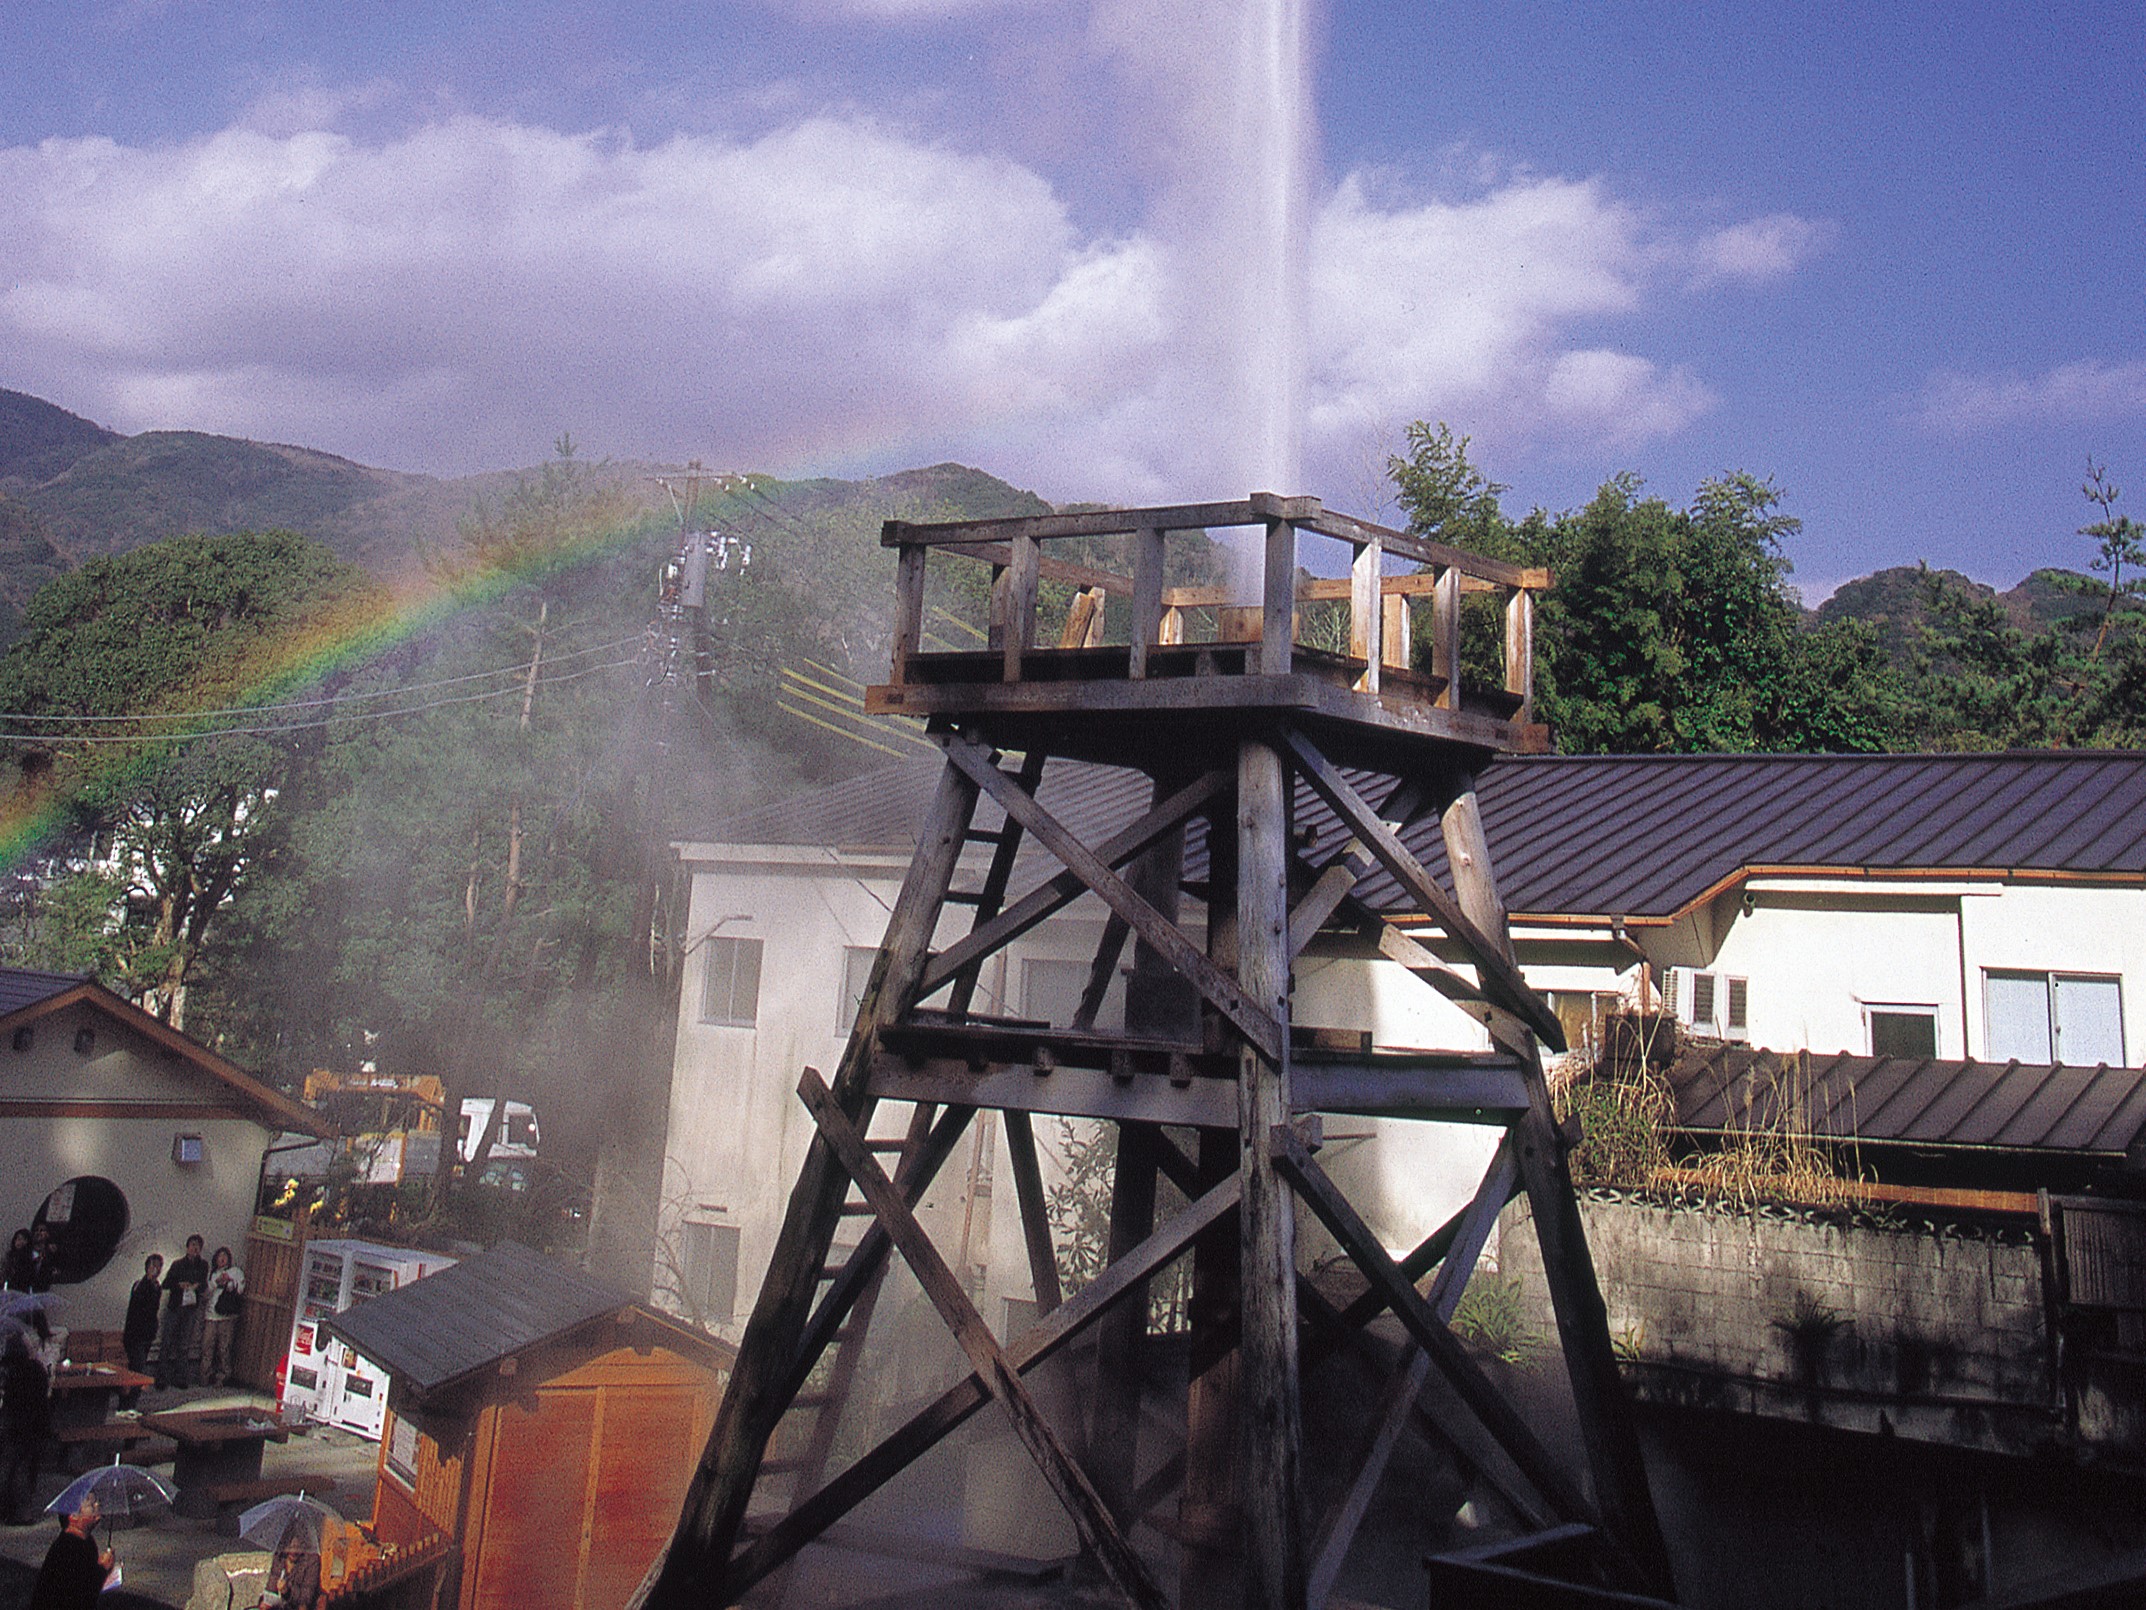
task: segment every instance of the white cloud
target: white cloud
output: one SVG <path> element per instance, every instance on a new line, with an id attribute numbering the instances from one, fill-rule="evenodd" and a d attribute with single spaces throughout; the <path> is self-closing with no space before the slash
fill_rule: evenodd
<path id="1" fill-rule="evenodd" d="M 1794 214 L 1775 213 L 1723 228 L 1701 238 L 1695 250 L 1694 280 L 1702 284 L 1717 280 L 1763 283 L 1786 277 L 1830 243 L 1835 231 L 1829 222 L 1805 219 Z"/>
<path id="2" fill-rule="evenodd" d="M 1942 370 L 1931 377 L 1913 413 L 1926 428 L 1947 434 L 1972 434 L 2022 423 L 2090 423 L 2146 415 L 2146 360 L 2114 362 L 2090 358 L 2054 367 L 2035 375 L 1979 375 Z"/>
<path id="3" fill-rule="evenodd" d="M 1231 259 L 1204 247 L 1173 204 L 1127 233 L 1084 232 L 1039 173 L 994 155 L 951 149 L 866 120 L 808 115 L 754 140 L 684 134 L 657 145 L 468 116 L 383 139 L 277 128 L 291 102 L 225 132 L 162 148 L 77 138 L 0 151 L 0 380 L 128 430 L 182 426 L 313 445 L 375 463 L 453 473 L 533 461 L 566 429 L 598 454 L 694 456 L 740 469 L 841 472 L 960 457 L 1059 497 L 1212 496 L 1244 493 L 1234 346 L 1249 326 L 1225 283 Z M 1377 199 L 1352 178 L 1322 200 L 1306 232 L 1311 288 L 1301 491 L 1360 455 L 1364 422 L 1446 416 L 1482 433 L 1588 451 L 1674 434 L 1714 402 L 1700 378 L 1604 340 L 1604 324 L 1649 310 L 1724 263 L 1723 237 L 1680 236 L 1594 182 L 1517 176 L 1453 200 Z M 1791 241 L 1796 231 L 1761 218 L 1751 240 Z M 1772 272 L 1748 245 L 1743 277 Z"/>

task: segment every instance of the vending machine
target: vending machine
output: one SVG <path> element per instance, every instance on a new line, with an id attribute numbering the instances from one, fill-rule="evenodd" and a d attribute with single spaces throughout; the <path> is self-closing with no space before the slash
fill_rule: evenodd
<path id="1" fill-rule="evenodd" d="M 333 1425 L 377 1441 L 383 1431 L 389 1378 L 384 1370 L 327 1333 L 320 1321 L 367 1299 L 443 1269 L 457 1260 L 446 1254 L 348 1239 L 326 1239 L 308 1243 L 280 1402 L 285 1416 Z"/>

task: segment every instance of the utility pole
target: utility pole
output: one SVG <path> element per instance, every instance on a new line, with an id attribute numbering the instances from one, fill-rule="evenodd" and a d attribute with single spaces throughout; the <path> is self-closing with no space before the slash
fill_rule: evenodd
<path id="1" fill-rule="evenodd" d="M 707 612 L 711 575 L 743 571 L 751 557 L 749 543 L 720 530 L 695 526 L 699 492 L 706 474 L 696 460 L 686 469 L 683 491 L 668 477 L 655 477 L 671 494 L 679 519 L 678 543 L 661 568 L 648 636 L 648 675 L 631 724 L 642 754 L 632 783 L 637 823 L 621 874 L 633 877 L 635 896 L 621 978 L 628 1008 L 610 1086 L 613 1102 L 599 1153 L 585 1263 L 593 1271 L 644 1298 L 651 1288 L 684 946 L 685 899 L 670 848 L 681 781 L 677 740 L 680 723 L 698 716 L 699 687 L 711 656 Z"/>

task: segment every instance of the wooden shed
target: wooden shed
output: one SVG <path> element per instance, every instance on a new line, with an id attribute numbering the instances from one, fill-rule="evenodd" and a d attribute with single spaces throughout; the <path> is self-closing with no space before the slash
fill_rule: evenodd
<path id="1" fill-rule="evenodd" d="M 543 1604 L 602 1610 L 623 1606 L 670 1535 L 727 1377 L 731 1349 L 562 1263 L 509 1243 L 332 1318 L 328 1329 L 393 1375 L 372 1524 L 380 1546 L 405 1549 L 442 1534 L 458 1545 L 459 1566 L 445 1575 L 439 1603 L 460 1610 L 524 1610 Z"/>

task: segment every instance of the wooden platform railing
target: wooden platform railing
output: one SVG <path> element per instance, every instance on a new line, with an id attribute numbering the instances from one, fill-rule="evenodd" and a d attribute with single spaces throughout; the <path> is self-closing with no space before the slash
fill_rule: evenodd
<path id="1" fill-rule="evenodd" d="M 910 662 L 923 656 L 927 566 L 934 548 L 993 566 L 990 647 L 1003 658 L 1001 681 L 1022 681 L 1024 661 L 1037 652 L 1039 587 L 1046 579 L 1077 589 L 1058 649 L 1105 647 L 1103 600 L 1110 595 L 1130 599 L 1126 675 L 1145 679 L 1156 651 L 1183 644 L 1185 611 L 1213 607 L 1222 618 L 1218 641 L 1246 644 L 1245 674 L 1287 675 L 1296 655 L 1302 605 L 1324 602 L 1346 603 L 1346 657 L 1361 664 L 1354 686 L 1377 694 L 1389 671 L 1409 670 L 1414 602 L 1427 598 L 1432 612 L 1430 696 L 1439 708 L 1461 707 L 1462 596 L 1477 592 L 1503 594 L 1503 685 L 1517 726 L 1533 721 L 1533 596 L 1550 585 L 1549 571 L 1507 563 L 1326 510 L 1317 498 L 1256 494 L 1242 501 L 929 524 L 889 520 L 881 542 L 899 553 L 890 683 L 911 682 Z M 1263 527 L 1262 583 L 1255 599 L 1224 588 L 1170 588 L 1163 583 L 1168 532 Z M 1056 540 L 1125 536 L 1132 541 L 1132 575 L 1049 558 L 1043 549 Z M 1298 538 L 1304 532 L 1339 540 L 1353 555 L 1346 577 L 1310 578 L 1300 575 Z M 1423 567 L 1408 574 L 1386 574 L 1387 556 Z"/>

